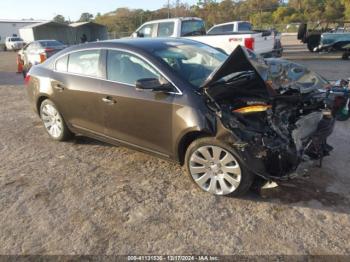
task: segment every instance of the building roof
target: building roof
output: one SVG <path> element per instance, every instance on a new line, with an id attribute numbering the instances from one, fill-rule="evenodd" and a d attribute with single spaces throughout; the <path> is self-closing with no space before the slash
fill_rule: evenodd
<path id="1" fill-rule="evenodd" d="M 46 20 L 42 20 L 26 19 L 0 19 L 0 23 L 39 23 L 46 22 Z"/>
<path id="2" fill-rule="evenodd" d="M 90 24 L 99 26 L 103 26 L 103 27 L 105 26 L 91 21 L 89 22 L 78 22 L 69 24 L 69 26 L 74 27 L 78 27 Z"/>
<path id="3" fill-rule="evenodd" d="M 33 28 L 38 27 L 44 25 L 50 24 L 58 26 L 68 26 L 68 25 L 60 23 L 59 23 L 52 21 L 43 21 L 45 22 L 36 23 L 28 25 L 23 27 L 22 29 Z"/>
<path id="4" fill-rule="evenodd" d="M 22 27 L 22 29 L 35 28 L 40 26 L 49 24 L 51 25 L 58 26 L 71 27 L 75 28 L 86 25 L 94 25 L 104 27 L 106 26 L 97 23 L 91 22 L 80 22 L 69 24 L 64 24 L 52 21 L 43 21 L 45 22 L 36 23 L 32 24 Z"/>

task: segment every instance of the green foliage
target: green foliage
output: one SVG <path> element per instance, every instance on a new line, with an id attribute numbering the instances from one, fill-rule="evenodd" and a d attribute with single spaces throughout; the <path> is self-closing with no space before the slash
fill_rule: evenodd
<path id="1" fill-rule="evenodd" d="M 126 8 L 120 8 L 112 12 L 103 15 L 98 14 L 95 19 L 96 22 L 106 25 L 110 32 L 117 32 L 123 36 L 128 35 L 143 23 L 150 20 L 172 17 L 189 16 L 199 17 L 205 20 L 208 28 L 216 24 L 237 20 L 246 20 L 251 22 L 257 27 L 277 27 L 281 29 L 281 25 L 291 24 L 301 22 L 310 22 L 340 20 L 345 18 L 350 19 L 350 0 L 291 0 L 287 1 L 279 0 L 213 0 L 199 0 L 196 5 L 190 6 L 178 0 L 170 2 L 170 8 L 165 7 L 158 10 L 152 11 L 138 9 L 134 10 Z"/>
<path id="2" fill-rule="evenodd" d="M 92 14 L 88 13 L 82 13 L 80 18 L 79 21 L 80 22 L 90 22 L 93 18 L 94 16 Z"/>
<path id="3" fill-rule="evenodd" d="M 67 21 L 66 21 L 65 17 L 61 15 L 56 15 L 53 19 L 54 22 L 66 24 L 69 22 Z"/>
<path id="4" fill-rule="evenodd" d="M 350 1 L 348 0 L 343 0 L 341 1 L 344 7 L 344 14 L 345 18 L 350 20 Z"/>

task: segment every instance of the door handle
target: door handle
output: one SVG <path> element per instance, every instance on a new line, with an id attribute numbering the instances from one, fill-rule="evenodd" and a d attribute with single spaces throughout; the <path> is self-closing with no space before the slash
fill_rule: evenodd
<path id="1" fill-rule="evenodd" d="M 115 104 L 116 102 L 113 98 L 109 97 L 105 97 L 103 99 L 102 97 L 102 101 L 105 103 L 110 104 Z"/>
<path id="2" fill-rule="evenodd" d="M 56 85 L 55 83 L 53 87 L 57 90 L 62 91 L 64 90 L 64 86 L 62 84 L 58 83 L 56 83 Z"/>

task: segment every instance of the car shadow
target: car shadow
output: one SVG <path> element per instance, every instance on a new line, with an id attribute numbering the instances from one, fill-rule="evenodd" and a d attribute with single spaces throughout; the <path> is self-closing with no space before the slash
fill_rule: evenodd
<path id="1" fill-rule="evenodd" d="M 253 187 L 247 195 L 243 199 L 252 201 L 286 205 L 292 207 L 301 207 L 331 211 L 342 213 L 350 214 L 350 199 L 348 193 L 338 189 L 337 187 L 333 188 L 335 184 L 339 184 L 338 178 L 335 176 L 327 173 L 316 168 L 317 169 L 311 171 L 309 177 L 302 177 L 286 182 L 280 182 L 276 188 L 264 189 L 257 187 Z"/>
<path id="2" fill-rule="evenodd" d="M 68 143 L 71 143 L 77 145 L 95 145 L 107 147 L 117 147 L 116 145 L 112 145 L 95 139 L 84 136 L 77 135 Z"/>

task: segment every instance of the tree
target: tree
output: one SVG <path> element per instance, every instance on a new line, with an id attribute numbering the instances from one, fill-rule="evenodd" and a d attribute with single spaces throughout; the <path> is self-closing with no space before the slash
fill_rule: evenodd
<path id="1" fill-rule="evenodd" d="M 62 24 L 68 23 L 65 18 L 64 16 L 60 15 L 56 15 L 53 19 L 53 21 L 59 23 L 64 23 Z"/>
<path id="2" fill-rule="evenodd" d="M 345 10 L 344 6 L 341 2 L 340 0 L 327 0 L 325 4 L 325 10 L 324 15 L 326 19 L 326 20 L 330 21 L 335 20 L 341 20 L 344 16 L 344 10 Z"/>
<path id="3" fill-rule="evenodd" d="M 93 18 L 94 16 L 92 14 L 85 12 L 86 13 L 82 13 L 80 17 L 79 22 L 90 22 Z"/>
<path id="4" fill-rule="evenodd" d="M 342 0 L 342 4 L 344 5 L 344 15 L 345 19 L 350 19 L 350 1 L 348 0 Z"/>

